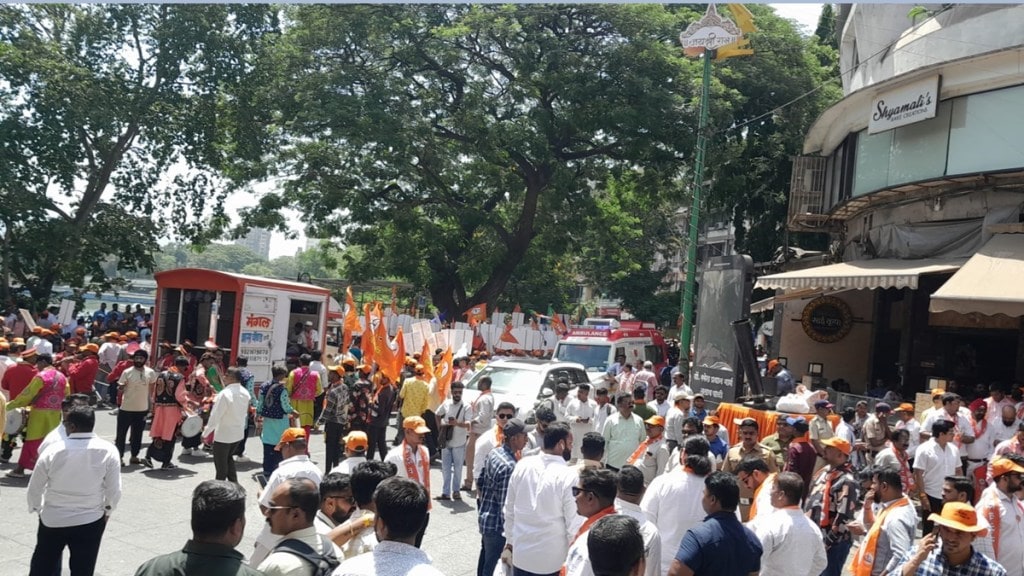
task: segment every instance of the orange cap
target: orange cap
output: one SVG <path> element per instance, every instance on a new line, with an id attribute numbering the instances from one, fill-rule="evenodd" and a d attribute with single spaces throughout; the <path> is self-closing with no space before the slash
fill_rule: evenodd
<path id="1" fill-rule="evenodd" d="M 348 435 L 343 438 L 346 449 L 356 451 L 364 451 L 368 449 L 368 438 L 366 433 L 362 431 L 351 431 Z"/>
<path id="2" fill-rule="evenodd" d="M 99 348 L 96 344 L 92 343 L 87 344 L 83 345 L 78 350 L 85 352 L 98 353 Z"/>
<path id="3" fill-rule="evenodd" d="M 849 442 L 843 438 L 835 437 L 819 440 L 823 445 L 835 448 L 844 454 L 848 456 L 851 454 L 852 448 Z"/>
<path id="4" fill-rule="evenodd" d="M 707 426 L 708 425 L 720 425 L 720 419 L 716 416 L 707 416 L 703 421 L 703 425 Z"/>
<path id="5" fill-rule="evenodd" d="M 901 403 L 893 412 L 907 412 L 914 413 L 915 409 L 914 405 L 910 403 Z"/>
<path id="6" fill-rule="evenodd" d="M 945 394 L 945 390 L 940 388 L 936 388 L 931 390 L 931 394 L 933 398 L 933 400 L 936 396 L 940 396 L 944 394 Z"/>
<path id="7" fill-rule="evenodd" d="M 304 429 L 299 427 L 292 427 L 286 429 L 282 434 L 278 444 L 276 445 L 275 450 L 280 451 L 283 445 L 293 442 L 300 439 L 305 441 L 306 437 L 306 433 Z"/>
<path id="8" fill-rule="evenodd" d="M 1000 457 L 992 462 L 992 475 L 994 479 L 1005 474 L 1013 472 L 1020 473 L 1024 473 L 1024 467 L 1020 466 L 1009 459 L 1004 457 Z"/>
<path id="9" fill-rule="evenodd" d="M 665 419 L 659 415 L 655 415 L 650 417 L 646 420 L 644 422 L 649 425 L 654 426 L 658 426 L 665 427 Z"/>
<path id="10" fill-rule="evenodd" d="M 423 418 L 418 416 L 411 416 L 403 419 L 403 429 L 412 431 L 417 434 L 425 434 L 430 433 L 430 430 Z"/>
<path id="11" fill-rule="evenodd" d="M 35 347 L 27 349 L 20 354 L 20 357 L 25 359 L 37 356 L 37 351 Z"/>
<path id="12" fill-rule="evenodd" d="M 970 504 L 961 502 L 949 502 L 943 506 L 941 514 L 931 514 L 928 519 L 934 523 L 964 532 L 978 533 L 980 535 L 984 535 L 988 530 L 986 526 L 979 524 L 977 512 Z"/>

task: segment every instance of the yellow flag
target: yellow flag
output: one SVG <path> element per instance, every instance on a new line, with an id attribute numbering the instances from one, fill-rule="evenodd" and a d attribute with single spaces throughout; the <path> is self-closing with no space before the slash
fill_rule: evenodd
<path id="1" fill-rule="evenodd" d="M 733 21 L 737 24 L 743 34 L 737 41 L 721 47 L 716 50 L 715 60 L 718 61 L 733 57 L 751 55 L 754 53 L 750 46 L 750 41 L 745 36 L 746 34 L 757 31 L 753 21 L 753 15 L 741 4 L 727 4 L 732 16 Z"/>

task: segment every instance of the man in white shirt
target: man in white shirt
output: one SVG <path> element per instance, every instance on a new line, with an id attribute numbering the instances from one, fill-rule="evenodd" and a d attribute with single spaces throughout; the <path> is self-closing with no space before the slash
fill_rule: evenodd
<path id="1" fill-rule="evenodd" d="M 669 400 L 675 404 L 678 397 L 683 396 L 692 397 L 693 391 L 686 382 L 685 376 L 679 372 L 672 372 L 672 385 L 669 391 Z"/>
<path id="2" fill-rule="evenodd" d="M 39 457 L 28 485 L 27 496 L 29 511 L 39 513 L 38 539 L 31 561 L 31 575 L 48 575 L 58 572 L 65 544 L 70 550 L 70 569 L 72 574 L 93 574 L 107 518 L 121 498 L 120 458 L 116 449 L 110 442 L 96 437 L 94 433 L 95 415 L 92 406 L 76 406 L 70 408 L 64 421 L 68 436 L 59 446 L 53 446 Z"/>
<path id="3" fill-rule="evenodd" d="M 597 411 L 597 404 L 589 398 L 590 390 L 590 384 L 580 383 L 577 388 L 577 396 L 570 400 L 565 411 L 565 418 L 569 422 L 573 438 L 577 440 L 573 446 L 572 463 L 581 457 L 579 440 L 587 433 L 594 430 L 594 422 Z"/>
<path id="4" fill-rule="evenodd" d="M 347 524 L 356 523 L 356 527 L 349 535 L 349 540 L 343 543 L 345 557 L 350 559 L 372 551 L 378 543 L 373 524 L 377 513 L 376 505 L 373 499 L 376 488 L 385 480 L 397 475 L 397 468 L 391 463 L 371 460 L 356 468 L 351 477 L 352 492 L 357 508 L 352 514 Z"/>
<path id="5" fill-rule="evenodd" d="M 619 472 L 617 476 L 617 495 L 614 504 L 617 513 L 634 518 L 639 524 L 644 543 L 645 570 L 643 576 L 660 576 L 662 549 L 663 543 L 657 528 L 647 517 L 640 506 L 645 492 L 644 478 L 642 472 L 634 466 L 626 465 Z"/>
<path id="6" fill-rule="evenodd" d="M 649 406 L 656 410 L 657 415 L 665 418 L 672 405 L 668 399 L 668 388 L 660 385 L 655 388 L 654 395 L 654 401 Z"/>
<path id="7" fill-rule="evenodd" d="M 547 426 L 543 440 L 543 450 L 541 454 L 525 457 L 517 463 L 510 479 L 504 506 L 506 551 L 510 551 L 513 570 L 541 575 L 556 574 L 565 561 L 570 541 L 581 521 L 578 517 L 572 489 L 579 478 L 577 470 L 567 467 L 566 460 L 571 453 L 572 438 L 568 423 L 554 422 Z"/>
<path id="8" fill-rule="evenodd" d="M 424 487 L 429 497 L 430 489 L 430 458 L 429 453 L 424 443 L 426 434 L 430 434 L 430 429 L 426 425 L 424 419 L 418 416 L 410 416 L 403 420 L 404 437 L 402 442 L 390 450 L 383 461 L 395 464 L 398 471 L 398 476 L 412 480 Z M 417 547 L 422 543 L 422 539 L 429 521 L 429 511 L 415 541 Z"/>
<path id="9" fill-rule="evenodd" d="M 1024 571 L 1024 510 L 1017 495 L 1022 487 L 1022 478 L 1024 467 L 1020 463 L 1024 458 L 1014 455 L 995 459 L 991 464 L 993 483 L 983 491 L 976 507 L 978 515 L 986 519 L 990 527 L 986 535 L 975 540 L 975 549 L 979 552 L 1003 565 L 1010 573 Z"/>
<path id="10" fill-rule="evenodd" d="M 48 433 L 39 445 L 38 453 L 41 455 L 47 448 L 61 442 L 67 438 L 67 431 L 63 421 L 66 418 L 69 411 L 73 406 L 85 406 L 89 405 L 89 396 L 84 394 L 72 394 L 64 398 L 61 405 L 62 413 L 62 422 L 58 427 Z"/>
<path id="11" fill-rule="evenodd" d="M 965 472 L 967 476 L 973 478 L 975 470 L 987 466 L 995 446 L 992 442 L 990 421 L 986 417 L 987 403 L 980 398 L 973 401 L 969 406 L 971 414 L 969 424 L 974 441 L 964 445 L 961 451 L 967 462 Z"/>
<path id="12" fill-rule="evenodd" d="M 921 425 L 914 417 L 914 405 L 910 403 L 902 403 L 893 411 L 899 420 L 894 426 L 894 430 L 907 430 L 910 435 L 909 440 L 909 445 L 907 450 L 911 459 L 913 459 L 920 444 L 921 432 Z"/>
<path id="13" fill-rule="evenodd" d="M 952 441 L 954 428 L 952 422 L 940 419 L 932 424 L 930 439 L 919 447 L 913 466 L 916 487 L 919 493 L 923 513 L 940 512 L 942 508 L 942 492 L 944 480 L 947 476 L 962 476 L 962 468 L 959 451 Z M 934 524 L 925 517 L 922 523 L 923 533 L 930 534 Z"/>
<path id="14" fill-rule="evenodd" d="M 271 532 L 281 538 L 274 549 L 257 567 L 266 576 L 313 576 L 315 568 L 312 563 L 295 552 L 302 551 L 323 558 L 336 567 L 340 562 L 340 553 L 328 538 L 317 533 L 314 522 L 320 503 L 318 486 L 308 478 L 291 478 L 282 483 L 274 490 L 264 511 Z"/>
<path id="15" fill-rule="evenodd" d="M 366 454 L 369 444 L 366 432 L 353 430 L 342 439 L 344 443 L 344 447 L 346 458 L 329 472 L 333 473 L 352 474 L 356 466 L 367 461 Z"/>
<path id="16" fill-rule="evenodd" d="M 602 433 L 607 419 L 615 412 L 615 408 L 611 401 L 608 389 L 602 386 L 598 386 L 595 391 L 595 411 L 593 432 Z"/>
<path id="17" fill-rule="evenodd" d="M 224 389 L 216 396 L 207 425 L 203 432 L 203 438 L 213 433 L 214 437 L 213 450 L 216 479 L 237 482 L 237 475 L 233 455 L 238 443 L 243 439 L 247 420 L 250 397 L 249 393 L 241 384 L 241 373 L 237 367 L 229 367 L 225 372 L 223 378 Z"/>
<path id="18" fill-rule="evenodd" d="M 1016 417 L 1016 408 L 1011 405 L 1001 407 L 1001 417 L 990 423 L 991 432 L 989 438 L 993 448 L 1001 443 L 1014 437 L 1017 431 L 1018 425 L 1018 421 Z"/>
<path id="19" fill-rule="evenodd" d="M 314 525 L 318 534 L 329 537 L 332 530 L 350 518 L 356 509 L 349 474 L 332 473 L 325 476 L 319 485 L 320 507 L 314 519 Z"/>
<path id="20" fill-rule="evenodd" d="M 633 399 L 630 393 L 620 392 L 616 398 L 617 413 L 607 418 L 602 434 L 606 439 L 605 456 L 605 465 L 615 470 L 622 467 L 640 444 L 647 437 L 643 420 L 637 415 L 633 413 Z"/>
<path id="21" fill-rule="evenodd" d="M 771 497 L 771 503 L 774 509 L 747 526 L 756 534 L 762 545 L 761 576 L 816 576 L 822 573 L 828 564 L 820 529 L 803 512 L 800 507 L 804 491 L 804 483 L 800 475 L 793 472 L 786 472 L 776 475 Z"/>
<path id="22" fill-rule="evenodd" d="M 922 424 L 922 437 L 930 436 L 933 423 L 940 420 L 950 421 L 953 425 L 952 439 L 958 450 L 962 450 L 964 444 L 969 444 L 974 441 L 973 432 L 968 414 L 963 414 L 960 409 L 960 397 L 952 393 L 947 393 L 942 396 L 942 409 L 932 413 Z"/>
<path id="23" fill-rule="evenodd" d="M 491 391 L 492 382 L 490 377 L 484 376 L 476 383 L 481 393 L 471 404 L 470 409 L 472 416 L 470 431 L 466 446 L 466 473 L 461 489 L 467 491 L 472 491 L 474 476 L 483 468 L 483 462 L 486 458 L 486 453 L 478 461 L 477 456 L 477 446 L 478 438 L 492 431 L 492 421 L 495 415 L 495 404 L 494 397 Z M 503 426 L 505 422 L 501 422 L 498 426 Z M 513 405 L 513 416 L 515 410 Z"/>
<path id="24" fill-rule="evenodd" d="M 322 482 L 322 472 L 310 459 L 307 453 L 307 440 L 304 428 L 294 427 L 285 430 L 274 450 L 281 452 L 283 460 L 271 475 L 258 500 L 261 511 L 266 515 L 266 507 L 270 505 L 272 495 L 278 487 L 291 478 L 306 478 L 318 485 Z M 250 565 L 257 566 L 264 560 L 281 538 L 270 531 L 269 523 L 264 525 L 254 544 L 254 552 L 249 561 Z"/>
<path id="25" fill-rule="evenodd" d="M 442 500 L 461 500 L 460 489 L 460 484 L 463 474 L 463 468 L 472 416 L 471 410 L 462 400 L 464 385 L 460 380 L 451 383 L 451 398 L 446 399 L 437 410 L 436 415 L 438 427 L 441 437 L 446 439 L 441 449 L 442 463 L 441 467 L 443 482 L 442 493 L 437 499 Z"/>
<path id="26" fill-rule="evenodd" d="M 1011 398 L 1007 398 L 1003 383 L 993 382 L 989 387 L 990 396 L 984 400 L 986 407 L 987 418 L 991 426 L 994 425 L 1002 418 L 1002 411 L 1004 407 L 1010 407 L 1015 409 L 1015 405 Z"/>
<path id="27" fill-rule="evenodd" d="M 865 521 L 862 527 L 849 526 L 855 534 L 866 534 L 853 559 L 852 570 L 854 574 L 869 574 L 873 576 L 900 573 L 895 569 L 906 557 L 914 543 L 918 518 L 914 506 L 904 494 L 902 477 L 897 468 L 889 466 L 875 466 L 872 478 L 873 501 L 865 501 L 864 515 Z"/>
<path id="28" fill-rule="evenodd" d="M 666 443 L 670 451 L 674 451 L 679 445 L 683 438 L 682 429 L 689 406 L 690 396 L 687 394 L 677 394 L 673 400 L 673 405 L 667 412 L 665 419 L 666 423 L 665 432 Z"/>
<path id="29" fill-rule="evenodd" d="M 563 571 L 564 576 L 594 576 L 590 563 L 587 540 L 589 536 L 589 528 L 603 517 L 616 514 L 614 503 L 617 494 L 616 473 L 606 469 L 591 469 L 580 472 L 578 484 L 572 491 L 576 500 L 578 515 L 587 518 L 571 540 Z"/>
<path id="30" fill-rule="evenodd" d="M 423 487 L 417 483 L 404 478 L 390 478 L 380 483 L 374 494 L 374 500 L 378 514 L 375 521 L 375 528 L 380 540 L 371 553 L 348 559 L 335 570 L 334 576 L 443 576 L 442 572 L 432 566 L 430 557 L 414 544 L 421 525 L 426 522 L 430 497 Z"/>
<path id="31" fill-rule="evenodd" d="M 698 434 L 685 439 L 680 450 L 680 466 L 654 479 L 649 486 L 641 502 L 641 507 L 651 522 L 655 524 L 664 543 L 659 564 L 660 574 L 667 575 L 678 550 L 678 544 L 689 529 L 701 523 L 706 515 L 701 504 L 704 493 L 704 478 L 714 470 L 714 463 L 708 456 L 710 448 L 706 439 Z"/>

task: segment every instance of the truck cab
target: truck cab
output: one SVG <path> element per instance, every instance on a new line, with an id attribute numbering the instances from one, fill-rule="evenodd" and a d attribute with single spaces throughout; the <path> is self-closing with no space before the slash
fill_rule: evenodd
<path id="1" fill-rule="evenodd" d="M 568 331 L 563 339 L 558 341 L 555 347 L 552 359 L 567 362 L 574 362 L 584 366 L 591 382 L 600 382 L 609 369 L 616 363 L 616 358 L 625 357 L 625 363 L 629 363 L 640 369 L 645 361 L 652 361 L 657 375 L 667 364 L 667 347 L 664 339 L 653 323 L 634 321 L 614 321 L 602 326 L 587 320 L 583 326 L 574 327 Z"/>

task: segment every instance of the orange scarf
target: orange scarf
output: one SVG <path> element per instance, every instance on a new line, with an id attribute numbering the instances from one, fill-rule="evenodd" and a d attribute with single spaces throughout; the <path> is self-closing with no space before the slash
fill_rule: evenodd
<path id="1" fill-rule="evenodd" d="M 504 435 L 503 428 L 500 423 L 495 426 L 496 447 L 500 446 L 504 444 Z"/>
<path id="2" fill-rule="evenodd" d="M 916 486 L 913 474 L 910 469 L 909 462 L 906 452 L 901 456 L 900 452 L 893 446 L 891 441 L 887 443 L 891 448 L 900 465 L 899 473 L 907 493 L 914 493 L 916 490 Z"/>
<path id="3" fill-rule="evenodd" d="M 570 543 L 570 547 L 578 540 L 580 536 L 586 533 L 591 527 L 595 523 L 602 518 L 616 513 L 614 506 L 610 506 L 601 510 L 595 514 L 587 518 Z M 559 572 L 560 576 L 566 576 L 567 568 L 564 563 Z"/>
<path id="4" fill-rule="evenodd" d="M 777 474 L 773 473 L 768 475 L 766 479 L 760 484 L 754 492 L 750 507 L 748 520 L 753 520 L 756 516 L 758 509 L 758 496 L 763 488 L 770 483 L 774 483 L 774 480 Z"/>
<path id="5" fill-rule="evenodd" d="M 627 460 L 627 464 L 632 465 L 644 455 L 648 447 L 653 443 L 661 440 L 662 436 L 660 433 L 657 437 L 645 439 L 632 454 Z"/>
<path id="6" fill-rule="evenodd" d="M 1000 532 L 1000 504 L 999 497 L 996 490 L 992 490 L 986 499 L 986 502 L 979 504 L 979 510 L 987 520 L 990 526 L 992 540 L 993 550 L 996 559 L 998 559 Z M 1017 507 L 1016 513 L 1024 512 L 1024 508 L 1019 501 L 1015 501 L 1011 497 L 1011 506 Z"/>
<path id="7" fill-rule="evenodd" d="M 982 419 L 980 430 L 978 429 L 977 422 L 976 423 L 972 414 L 971 423 L 972 429 L 974 433 L 974 438 L 980 439 L 981 435 L 985 432 L 987 425 L 987 419 Z"/>
<path id="8" fill-rule="evenodd" d="M 825 484 L 822 505 L 821 516 L 818 524 L 823 528 L 828 528 L 830 524 L 829 512 L 831 501 L 831 496 L 830 494 L 833 481 L 841 476 L 843 471 L 839 469 L 828 470 Z M 823 469 L 822 473 L 826 473 Z"/>
<path id="9" fill-rule="evenodd" d="M 909 498 L 903 497 L 887 507 L 881 512 L 868 532 L 863 545 L 858 549 L 851 567 L 853 572 L 854 576 L 870 576 L 874 563 L 878 537 L 881 532 L 885 519 L 889 512 L 896 508 L 909 505 Z M 871 505 L 866 503 L 867 506 Z"/>
<path id="10" fill-rule="evenodd" d="M 408 478 L 417 482 L 424 486 L 428 494 L 428 511 L 430 507 L 429 497 L 430 491 L 429 455 L 425 446 L 421 445 L 418 448 L 420 459 L 420 466 L 421 470 L 417 471 L 414 461 L 413 461 L 411 449 L 403 439 L 402 448 L 403 460 L 406 472 Z"/>

